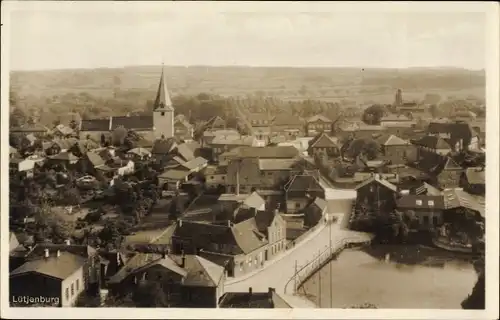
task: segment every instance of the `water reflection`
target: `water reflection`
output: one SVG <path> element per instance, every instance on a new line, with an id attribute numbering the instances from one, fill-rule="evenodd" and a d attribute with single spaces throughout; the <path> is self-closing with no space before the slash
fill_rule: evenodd
<path id="1" fill-rule="evenodd" d="M 477 277 L 470 258 L 465 256 L 455 257 L 450 253 L 428 247 L 413 246 L 380 245 L 357 250 L 345 250 L 337 258 L 308 280 L 301 289 L 300 293 L 308 295 L 310 299 L 323 308 L 343 308 L 366 303 L 373 303 L 379 308 L 423 308 L 460 309 L 460 303 L 470 292 L 475 283 Z"/>

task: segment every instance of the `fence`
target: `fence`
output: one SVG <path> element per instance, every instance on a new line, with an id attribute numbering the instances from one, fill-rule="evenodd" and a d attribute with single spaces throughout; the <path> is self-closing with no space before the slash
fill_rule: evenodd
<path id="1" fill-rule="evenodd" d="M 298 288 L 313 275 L 319 270 L 335 256 L 343 250 L 348 247 L 361 244 L 367 244 L 372 240 L 361 239 L 358 237 L 348 237 L 350 238 L 345 238 L 335 243 L 330 245 L 327 249 L 320 253 L 310 261 L 309 261 L 303 266 L 299 268 L 297 267 L 295 274 L 289 279 L 285 286 L 284 290 L 286 295 L 290 283 L 294 282 L 293 290 L 293 294 L 295 294 Z"/>

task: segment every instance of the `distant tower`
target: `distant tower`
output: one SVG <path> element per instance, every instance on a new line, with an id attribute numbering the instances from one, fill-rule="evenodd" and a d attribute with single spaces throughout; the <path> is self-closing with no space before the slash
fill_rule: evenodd
<path id="1" fill-rule="evenodd" d="M 397 106 L 401 106 L 403 103 L 402 93 L 401 89 L 398 89 L 396 94 L 395 96 L 395 100 L 394 105 Z"/>
<path id="2" fill-rule="evenodd" d="M 174 109 L 169 95 L 164 77 L 164 71 L 162 66 L 161 76 L 157 93 L 156 98 L 154 102 L 153 109 L 153 115 L 154 135 L 156 139 L 165 138 L 169 138 L 174 136 Z"/>

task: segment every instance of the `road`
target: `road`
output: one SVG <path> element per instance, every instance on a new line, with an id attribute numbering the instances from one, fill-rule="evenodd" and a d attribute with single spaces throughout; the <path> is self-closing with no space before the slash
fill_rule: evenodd
<path id="1" fill-rule="evenodd" d="M 339 224 L 332 224 L 332 230 L 327 226 L 323 226 L 301 242 L 297 244 L 294 248 L 272 261 L 266 266 L 258 272 L 242 280 L 237 279 L 227 281 L 224 290 L 227 292 L 246 292 L 251 287 L 254 292 L 266 292 L 269 287 L 275 288 L 277 293 L 281 294 L 294 308 L 315 308 L 316 306 L 311 302 L 298 296 L 294 296 L 289 292 L 285 296 L 285 286 L 295 273 L 295 264 L 299 267 L 306 264 L 317 256 L 321 252 L 328 248 L 330 242 L 329 237 L 331 233 L 332 244 L 339 243 L 342 239 L 355 237 L 361 240 L 366 240 L 371 239 L 370 235 L 364 233 L 341 229 Z M 293 291 L 293 282 L 288 287 L 288 291 Z"/>

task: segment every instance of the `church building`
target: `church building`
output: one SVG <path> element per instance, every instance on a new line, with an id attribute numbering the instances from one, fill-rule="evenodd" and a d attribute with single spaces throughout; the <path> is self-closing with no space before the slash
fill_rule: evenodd
<path id="1" fill-rule="evenodd" d="M 80 123 L 80 139 L 84 139 L 88 137 L 96 141 L 101 141 L 111 135 L 114 130 L 121 126 L 128 130 L 132 130 L 141 135 L 144 140 L 152 141 L 162 138 L 169 138 L 174 136 L 174 109 L 169 95 L 164 77 L 164 70 L 162 70 L 158 88 L 153 107 L 153 111 L 151 115 L 126 116 L 113 116 L 103 119 L 82 119 Z"/>

